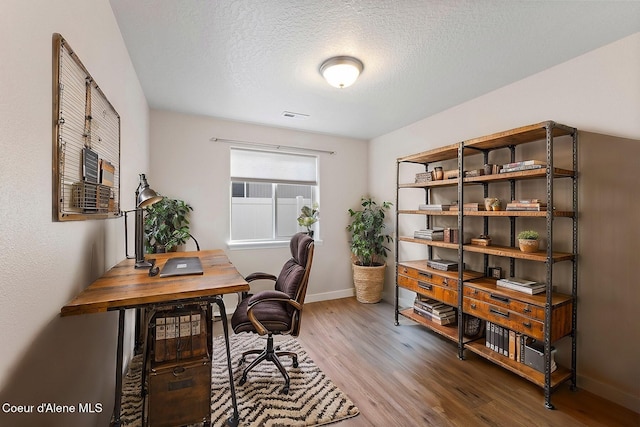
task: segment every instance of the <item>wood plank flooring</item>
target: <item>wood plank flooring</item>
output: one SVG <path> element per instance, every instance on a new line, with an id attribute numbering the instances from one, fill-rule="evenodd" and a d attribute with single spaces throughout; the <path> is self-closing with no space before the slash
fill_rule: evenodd
<path id="1" fill-rule="evenodd" d="M 387 303 L 361 304 L 353 298 L 342 299 L 305 304 L 301 333 L 298 339 L 314 361 L 358 406 L 360 413 L 357 417 L 335 424 L 342 427 L 387 426 L 605 426 L 640 426 L 640 415 L 583 390 L 571 391 L 566 383 L 551 396 L 556 410 L 545 409 L 542 389 L 469 352 L 465 352 L 465 360 L 457 359 L 457 345 L 404 318 L 400 317 L 400 326 L 395 326 L 393 305 Z M 289 368 L 289 361 L 284 361 L 285 367 Z"/>

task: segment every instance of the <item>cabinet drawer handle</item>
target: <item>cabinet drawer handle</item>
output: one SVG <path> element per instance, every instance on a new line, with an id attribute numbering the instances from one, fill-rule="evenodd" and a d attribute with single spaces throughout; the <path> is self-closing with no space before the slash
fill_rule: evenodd
<path id="1" fill-rule="evenodd" d="M 530 306 L 528 306 L 524 308 L 523 311 L 525 313 L 530 313 L 532 310 L 528 307 Z"/>
<path id="2" fill-rule="evenodd" d="M 479 291 L 478 293 L 478 290 L 474 289 L 473 288 L 471 292 L 473 296 L 474 295 L 478 295 Z"/>
<path id="3" fill-rule="evenodd" d="M 490 298 L 504 303 L 509 304 L 510 301 L 509 298 L 501 296 L 501 295 L 490 294 Z"/>
<path id="4" fill-rule="evenodd" d="M 523 322 L 523 326 L 526 328 L 530 329 L 532 328 L 532 324 L 529 322 Z"/>
<path id="5" fill-rule="evenodd" d="M 474 311 L 477 307 L 475 303 L 473 303 L 470 305 L 471 309 L 474 309 Z"/>
<path id="6" fill-rule="evenodd" d="M 419 287 L 426 290 L 431 291 L 432 289 L 432 285 L 427 283 L 421 282 L 419 280 L 418 285 Z"/>
<path id="7" fill-rule="evenodd" d="M 432 279 L 432 274 L 430 273 L 423 272 L 419 272 L 419 275 L 428 279 Z"/>
<path id="8" fill-rule="evenodd" d="M 492 313 L 501 316 L 505 318 L 509 318 L 509 313 L 504 313 L 500 311 L 493 308 L 490 308 L 490 313 Z"/>

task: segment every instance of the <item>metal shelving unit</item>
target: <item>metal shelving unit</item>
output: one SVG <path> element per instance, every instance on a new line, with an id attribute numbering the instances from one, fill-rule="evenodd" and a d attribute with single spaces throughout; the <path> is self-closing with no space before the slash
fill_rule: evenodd
<path id="1" fill-rule="evenodd" d="M 551 394 L 562 383 L 570 380 L 572 389 L 576 387 L 577 263 L 577 213 L 578 209 L 577 172 L 577 129 L 548 121 L 449 145 L 397 159 L 396 224 L 397 235 L 395 253 L 396 261 L 395 322 L 399 325 L 399 315 L 409 318 L 457 343 L 459 359 L 463 359 L 466 349 L 544 388 L 545 406 L 552 409 Z M 544 372 L 540 372 L 526 365 L 489 349 L 483 342 L 465 337 L 463 315 L 473 315 L 486 321 L 496 322 L 506 328 L 527 333 L 544 343 Z M 523 198 L 516 184 L 528 180 L 544 180 L 547 207 L 546 211 L 464 211 L 466 188 L 481 185 L 484 197 L 488 197 L 490 185 L 497 183 L 507 183 L 511 199 Z M 470 156 L 482 156 L 483 163 L 488 163 L 492 153 L 507 150 L 511 162 L 519 161 L 517 147 L 538 141 L 544 143 L 546 164 L 544 168 L 497 174 L 465 177 L 465 164 Z M 398 258 L 400 244 L 421 245 L 427 246 L 427 259 L 433 259 L 433 249 L 455 252 L 455 258 L 460 266 L 465 266 L 465 258 L 473 258 L 475 254 L 483 254 L 483 272 L 466 271 L 462 268 L 458 270 L 456 285 L 439 290 L 440 283 L 426 279 L 443 272 L 431 271 L 424 260 L 403 261 Z M 495 287 L 496 279 L 484 277 L 489 263 L 494 258 L 509 259 L 509 276 L 514 276 L 521 263 L 532 263 L 543 266 L 546 282 L 546 293 L 537 295 L 528 295 Z M 399 288 L 404 288 L 454 306 L 458 309 L 458 323 L 456 327 L 442 326 L 414 314 L 412 309 L 400 309 L 399 304 Z M 428 229 L 435 218 L 456 218 L 460 237 L 458 244 L 426 240 L 400 235 L 400 215 L 423 216 Z M 460 208 L 456 211 L 423 211 L 415 209 L 399 209 L 403 190 L 423 188 L 427 205 L 432 200 L 433 192 L 445 188 L 456 189 Z M 447 161 L 456 162 L 458 173 L 457 178 L 417 183 L 400 183 L 401 165 L 410 163 L 424 165 L 424 170 Z M 521 252 L 517 247 L 515 236 L 519 219 L 534 221 L 545 221 L 547 248 L 532 254 Z M 467 226 L 466 221 L 475 217 L 482 218 L 482 234 L 488 234 L 491 229 L 507 229 L 503 222 L 508 221 L 509 244 L 484 246 L 464 243 L 465 229 L 478 232 L 478 225 Z M 556 218 L 571 221 L 571 250 L 564 252 L 554 250 L 554 222 Z M 560 366 L 552 372 L 552 344 L 559 339 L 571 339 L 571 359 L 569 368 Z M 571 179 L 571 208 L 554 209 L 554 189 L 557 180 Z M 560 263 L 571 263 L 570 291 L 563 293 L 554 292 L 554 267 Z M 506 305 L 488 311 L 478 308 L 473 295 L 485 292 L 500 301 L 507 301 Z M 556 139 L 562 137 L 565 158 L 569 142 L 571 168 L 555 168 Z M 538 310 L 540 318 L 520 323 L 511 320 L 521 315 L 512 305 L 523 306 L 525 313 Z"/>

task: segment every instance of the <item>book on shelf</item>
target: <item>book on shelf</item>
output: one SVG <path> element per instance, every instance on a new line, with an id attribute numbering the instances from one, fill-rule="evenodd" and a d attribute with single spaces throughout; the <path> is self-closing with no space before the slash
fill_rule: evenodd
<path id="1" fill-rule="evenodd" d="M 528 294 L 533 295 L 545 292 L 547 286 L 543 283 L 540 283 L 518 278 L 510 277 L 511 278 L 500 279 L 496 281 L 496 286 Z"/>
<path id="2" fill-rule="evenodd" d="M 516 332 L 512 330 L 508 330 L 509 337 L 508 346 L 508 355 L 509 359 L 516 361 Z"/>
<path id="3" fill-rule="evenodd" d="M 467 203 L 463 204 L 463 210 L 466 211 L 476 211 L 485 210 L 484 204 L 476 203 Z M 455 204 L 450 206 L 450 211 L 458 211 L 459 209 L 459 204 Z"/>
<path id="4" fill-rule="evenodd" d="M 414 238 L 420 239 L 431 240 L 438 240 L 440 241 L 444 240 L 444 228 L 440 227 L 435 227 L 431 229 L 423 229 L 414 231 Z"/>
<path id="5" fill-rule="evenodd" d="M 450 210 L 450 205 L 446 204 L 420 204 L 418 208 L 419 210 L 438 211 L 446 211 Z"/>
<path id="6" fill-rule="evenodd" d="M 452 324 L 456 322 L 456 318 L 455 311 L 450 315 L 449 314 L 441 316 L 427 311 L 421 308 L 414 305 L 413 310 L 414 312 L 422 317 L 442 326 Z"/>
<path id="7" fill-rule="evenodd" d="M 449 243 L 459 243 L 459 230 L 455 228 L 445 228 L 444 231 L 444 242 Z"/>
<path id="8" fill-rule="evenodd" d="M 417 296 L 414 301 L 414 307 L 417 307 L 435 315 L 447 317 L 455 314 L 455 308 L 439 301 L 427 298 L 428 299 L 424 299 L 419 296 Z"/>
<path id="9" fill-rule="evenodd" d="M 540 165 L 546 165 L 546 162 L 538 160 L 523 160 L 525 161 L 521 161 L 504 164 L 501 166 L 504 168 L 514 168 L 523 166 Z"/>
<path id="10" fill-rule="evenodd" d="M 432 268 L 439 270 L 448 271 L 458 271 L 458 265 L 457 261 L 448 260 L 444 259 L 437 259 L 435 260 L 427 260 L 427 265 Z"/>
<path id="11" fill-rule="evenodd" d="M 546 211 L 548 207 L 544 206 L 537 206 L 533 205 L 529 206 L 515 206 L 511 204 L 507 204 L 505 210 L 508 211 Z"/>
<path id="12" fill-rule="evenodd" d="M 515 332 L 492 322 L 486 322 L 485 346 L 491 350 L 501 355 L 511 358 L 516 359 L 516 349 Z"/>
<path id="13" fill-rule="evenodd" d="M 521 200 L 513 200 L 506 205 L 506 210 L 521 210 L 542 211 L 546 210 L 547 203 L 539 200 L 540 199 L 525 199 Z"/>
<path id="14" fill-rule="evenodd" d="M 538 164 L 533 164 L 531 165 L 526 165 L 514 167 L 504 167 L 500 170 L 500 174 L 505 173 L 523 171 L 530 170 L 541 169 L 546 166 Z"/>

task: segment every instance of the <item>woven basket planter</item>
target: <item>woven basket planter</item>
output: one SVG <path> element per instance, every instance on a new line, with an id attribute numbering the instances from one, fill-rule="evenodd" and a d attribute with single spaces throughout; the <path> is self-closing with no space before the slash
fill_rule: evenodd
<path id="1" fill-rule="evenodd" d="M 385 276 L 385 272 L 386 264 L 379 266 L 371 267 L 352 264 L 353 268 L 353 277 L 357 300 L 362 303 L 378 303 L 382 298 L 382 294 Z"/>

